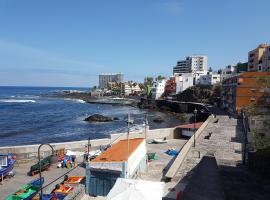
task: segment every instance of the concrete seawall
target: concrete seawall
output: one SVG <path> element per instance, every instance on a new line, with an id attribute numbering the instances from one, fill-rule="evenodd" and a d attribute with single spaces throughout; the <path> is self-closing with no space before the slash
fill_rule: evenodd
<path id="1" fill-rule="evenodd" d="M 18 160 L 31 159 L 37 159 L 38 155 L 38 148 L 40 144 L 36 144 L 34 145 L 9 146 L 4 147 L 0 147 L 0 153 L 12 153 L 16 154 Z M 54 150 L 56 150 L 64 148 L 68 150 L 79 151 L 83 151 L 83 152 L 87 150 L 88 140 L 83 140 L 81 141 L 68 142 L 58 143 L 51 143 L 52 147 L 53 145 Z M 99 139 L 90 140 L 91 148 L 99 148 L 100 146 L 107 145 L 111 143 L 114 143 L 122 139 L 126 139 L 127 137 L 127 133 L 118 133 L 116 134 L 111 134 L 109 138 Z M 175 128 L 166 128 L 162 129 L 159 129 L 147 130 L 147 139 L 157 139 L 167 137 L 165 138 L 170 138 L 173 134 Z M 129 138 L 140 138 L 145 137 L 145 133 L 144 130 L 140 130 L 142 131 L 131 132 L 129 136 Z M 42 157 L 46 156 L 51 155 L 51 149 L 47 146 L 43 146 L 41 149 L 41 155 Z"/>
<path id="2" fill-rule="evenodd" d="M 173 163 L 167 172 L 165 176 L 168 179 L 170 179 L 174 177 L 177 171 L 183 162 L 187 155 L 193 145 L 194 138 L 194 136 L 196 140 L 197 140 L 202 132 L 208 124 L 210 120 L 211 117 L 212 119 L 212 116 L 209 116 L 208 118 L 201 126 L 191 138 L 190 136 L 190 138 L 185 145 L 181 150 Z"/>

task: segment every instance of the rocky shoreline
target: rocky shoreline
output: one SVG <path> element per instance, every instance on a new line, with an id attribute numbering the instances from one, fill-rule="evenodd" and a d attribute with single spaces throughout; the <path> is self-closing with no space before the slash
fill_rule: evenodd
<path id="1" fill-rule="evenodd" d="M 185 122 L 190 122 L 193 120 L 192 117 L 194 115 L 183 112 L 174 112 L 171 108 L 164 106 L 158 107 L 155 102 L 156 101 L 143 101 L 140 99 L 121 98 L 114 96 L 116 97 L 100 96 L 91 96 L 91 93 L 83 92 L 62 92 L 64 93 L 59 93 L 54 97 L 81 100 L 85 101 L 87 103 L 105 104 L 125 106 L 130 106 L 135 107 L 141 109 L 145 109 L 151 112 L 157 111 L 171 116 Z M 154 121 L 156 123 L 161 123 L 165 120 L 160 117 L 161 116 L 156 116 Z M 96 122 L 101 122 L 102 120 L 101 121 L 97 120 Z M 107 116 L 103 116 L 101 117 L 105 117 Z M 114 121 L 114 119 L 111 120 Z M 87 121 L 89 120 L 84 120 Z"/>

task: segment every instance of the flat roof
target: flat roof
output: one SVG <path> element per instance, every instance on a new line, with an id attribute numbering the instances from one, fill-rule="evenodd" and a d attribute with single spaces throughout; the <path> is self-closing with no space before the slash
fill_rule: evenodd
<path id="1" fill-rule="evenodd" d="M 112 145 L 112 146 L 97 157 L 90 162 L 118 162 L 127 161 L 127 159 L 137 148 L 144 140 L 144 138 L 137 138 L 135 139 L 129 139 L 129 150 L 128 155 L 127 152 L 128 144 L 127 142 L 128 140 L 121 140 L 115 144 Z"/>
<path id="2" fill-rule="evenodd" d="M 203 123 L 204 122 L 197 122 L 199 123 L 186 124 L 177 126 L 174 128 L 183 128 L 188 129 L 189 128 L 193 129 L 195 124 L 195 129 L 199 129 L 200 127 Z"/>

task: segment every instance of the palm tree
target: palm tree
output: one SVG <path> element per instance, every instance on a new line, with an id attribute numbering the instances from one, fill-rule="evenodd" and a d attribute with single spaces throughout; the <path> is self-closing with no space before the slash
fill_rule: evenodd
<path id="1" fill-rule="evenodd" d="M 152 86 L 153 84 L 153 77 L 146 77 L 145 81 L 146 79 L 146 85 Z"/>
<path id="2" fill-rule="evenodd" d="M 161 75 L 160 75 L 155 79 L 158 81 L 165 79 L 167 78 Z"/>

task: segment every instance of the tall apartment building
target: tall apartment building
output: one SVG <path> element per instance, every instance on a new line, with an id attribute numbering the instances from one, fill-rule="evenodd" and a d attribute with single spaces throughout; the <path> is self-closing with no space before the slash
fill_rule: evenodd
<path id="1" fill-rule="evenodd" d="M 184 60 L 178 61 L 176 65 L 173 69 L 173 74 L 175 74 L 180 73 L 178 74 L 185 73 L 195 73 L 200 72 L 207 71 L 207 56 L 201 55 L 192 55 L 194 56 L 189 56 Z"/>
<path id="2" fill-rule="evenodd" d="M 270 72 L 244 72 L 234 76 L 232 76 L 222 81 L 222 85 L 221 100 L 223 107 L 228 109 L 230 112 L 239 114 L 242 108 L 251 104 L 254 103 L 261 105 L 264 105 L 270 102 L 270 92 L 266 90 L 258 80 L 259 77 L 266 76 L 270 76 Z"/>
<path id="3" fill-rule="evenodd" d="M 259 72 L 262 71 L 262 72 L 266 71 L 270 71 L 270 46 L 266 44 L 260 44 L 256 49 L 252 50 L 248 53 L 248 71 L 255 71 Z"/>
<path id="4" fill-rule="evenodd" d="M 123 81 L 123 74 L 119 73 L 115 73 L 107 74 L 104 73 L 99 75 L 99 88 L 103 89 L 107 89 L 108 88 L 108 84 L 109 82 L 122 83 Z"/>

